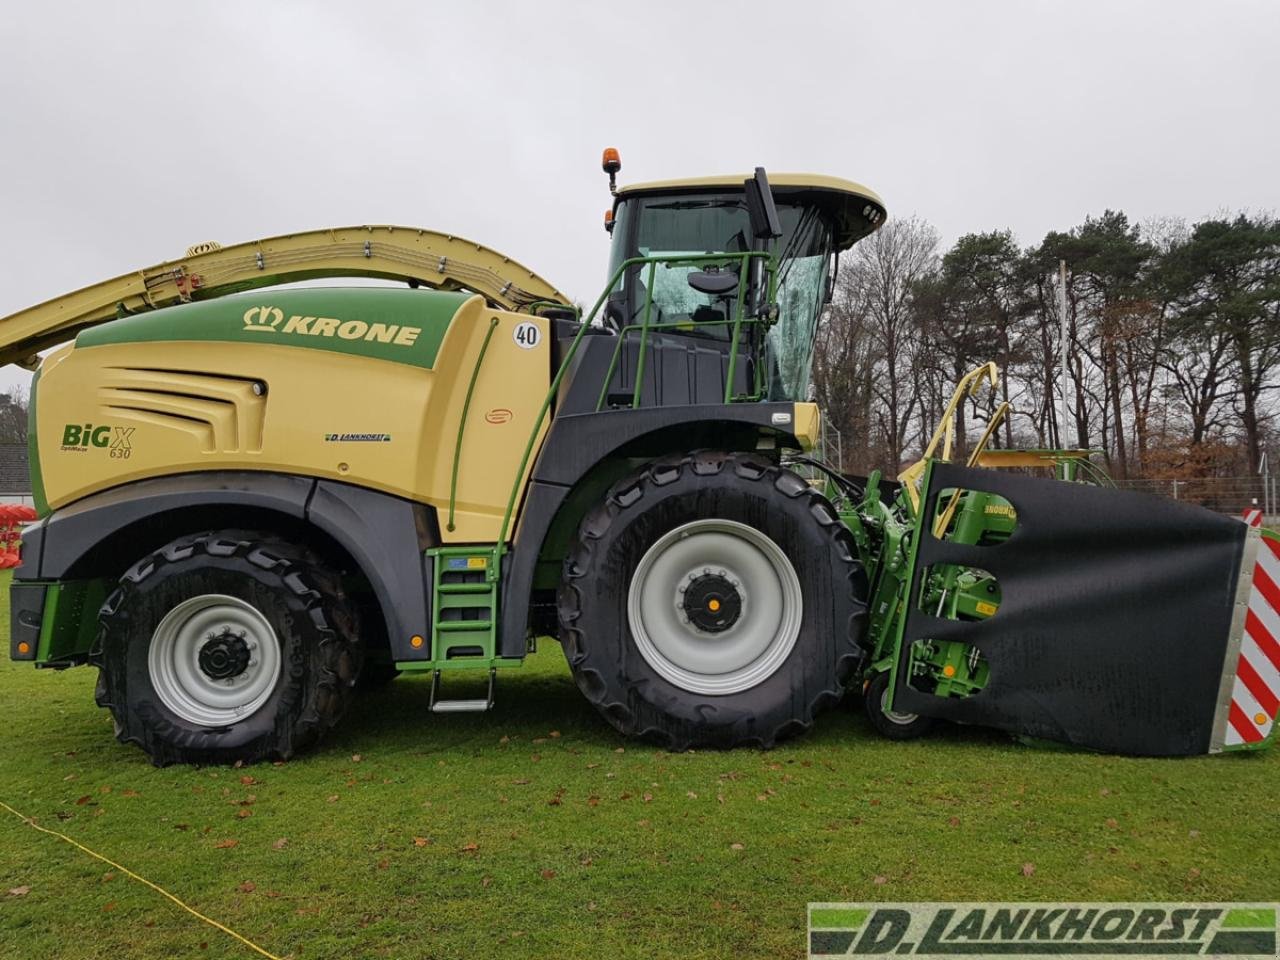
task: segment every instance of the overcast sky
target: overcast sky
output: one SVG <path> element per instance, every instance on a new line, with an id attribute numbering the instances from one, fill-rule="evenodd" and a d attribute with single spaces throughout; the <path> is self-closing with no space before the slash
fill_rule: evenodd
<path id="1" fill-rule="evenodd" d="M 621 148 L 623 182 L 751 169 L 824 172 L 862 181 L 884 197 L 890 216 L 916 213 L 935 223 L 947 243 L 968 231 L 1011 227 L 1024 245 L 1111 207 L 1139 220 L 1156 215 L 1198 218 L 1226 208 L 1280 209 L 1280 1 L 1032 2 L 664 2 L 381 3 L 377 2 L 57 3 L 6 4 L 0 38 L 0 316 L 93 282 L 179 256 L 196 241 L 237 242 L 301 229 L 363 223 L 396 223 L 455 232 L 520 259 L 575 299 L 591 302 L 603 284 L 608 242 L 600 221 L 609 199 L 598 156 L 605 145 Z M 26 379 L 13 367 L 0 372 L 0 388 Z"/>

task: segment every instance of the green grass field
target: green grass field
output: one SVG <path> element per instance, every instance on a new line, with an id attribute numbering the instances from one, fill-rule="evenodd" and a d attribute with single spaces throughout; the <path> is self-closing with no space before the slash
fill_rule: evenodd
<path id="1" fill-rule="evenodd" d="M 1280 871 L 1279 753 L 1172 761 L 1137 760 L 1026 748 L 992 733 L 956 730 L 904 746 L 877 739 L 856 711 L 828 713 L 812 736 L 770 752 L 669 754 L 616 738 L 577 694 L 557 645 L 546 643 L 525 669 L 500 678 L 496 710 L 488 715 L 431 716 L 425 679 L 404 679 L 359 701 L 339 732 L 318 752 L 285 765 L 232 769 L 153 768 L 140 751 L 115 743 L 110 718 L 92 703 L 95 670 L 83 668 L 57 673 L 0 661 L 0 799 L 147 877 L 282 957 L 801 957 L 808 901 L 950 899 L 1275 899 Z M 252 957 L 251 951 L 115 871 L 0 811 L 0 958 Z"/>

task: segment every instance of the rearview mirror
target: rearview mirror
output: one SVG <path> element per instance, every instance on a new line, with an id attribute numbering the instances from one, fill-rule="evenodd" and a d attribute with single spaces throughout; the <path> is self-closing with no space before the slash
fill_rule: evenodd
<path id="1" fill-rule="evenodd" d="M 782 231 L 773 197 L 764 167 L 757 167 L 753 178 L 744 181 L 746 201 L 751 228 L 754 237 L 759 240 L 772 240 L 781 236 Z"/>
<path id="2" fill-rule="evenodd" d="M 722 296 L 736 291 L 739 285 L 739 278 L 734 272 L 695 272 L 688 275 L 687 281 L 690 287 L 699 292 L 711 296 Z"/>

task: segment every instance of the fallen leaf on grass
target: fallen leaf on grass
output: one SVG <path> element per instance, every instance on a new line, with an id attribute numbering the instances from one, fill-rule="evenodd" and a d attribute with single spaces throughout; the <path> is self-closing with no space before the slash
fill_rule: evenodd
<path id="1" fill-rule="evenodd" d="M 600 798 L 596 795 L 592 795 L 588 797 L 587 802 L 590 807 L 597 807 L 600 802 Z"/>
<path id="2" fill-rule="evenodd" d="M 549 869 L 543 869 L 541 872 L 542 879 L 546 880 L 550 880 L 556 878 L 556 871 Z"/>
<path id="3" fill-rule="evenodd" d="M 362 755 L 357 753 L 352 755 L 351 760 L 354 763 L 358 763 L 362 762 Z"/>
<path id="4" fill-rule="evenodd" d="M 377 867 L 378 870 L 386 870 L 389 866 L 390 860 L 385 858 L 378 862 Z"/>
<path id="5" fill-rule="evenodd" d="M 244 819 L 252 816 L 252 811 L 246 807 L 242 807 L 238 809 L 236 814 L 237 818 Z"/>
<path id="6" fill-rule="evenodd" d="M 486 876 L 481 880 L 482 886 L 486 888 L 490 886 L 492 882 L 492 877 Z"/>
<path id="7" fill-rule="evenodd" d="M 873 884 L 878 885 L 884 885 L 888 882 L 888 878 L 883 875 L 878 875 L 873 878 Z"/>
<path id="8" fill-rule="evenodd" d="M 1188 871 L 1187 878 L 1189 881 L 1198 879 L 1201 874 L 1201 870 L 1198 868 L 1192 868 Z"/>
<path id="9" fill-rule="evenodd" d="M 1027 862 L 1022 865 L 1021 870 L 1021 874 L 1025 877 L 1030 877 L 1034 875 L 1036 871 L 1036 867 L 1033 863 Z"/>
<path id="10" fill-rule="evenodd" d="M 259 782 L 252 776 L 245 775 L 239 778 L 240 785 L 248 786 L 255 785 Z"/>
<path id="11" fill-rule="evenodd" d="M 953 816 L 948 819 L 948 825 L 952 827 L 956 827 L 960 825 L 960 821 L 958 817 Z"/>
<path id="12" fill-rule="evenodd" d="M 499 739 L 499 744 L 506 744 L 510 742 L 510 736 L 504 735 Z"/>
<path id="13" fill-rule="evenodd" d="M 687 791 L 687 798 L 696 800 L 698 798 L 698 794 L 693 791 Z"/>
<path id="14" fill-rule="evenodd" d="M 287 846 L 289 842 L 287 838 L 281 837 L 272 843 L 272 848 L 276 850 L 282 850 Z"/>
<path id="15" fill-rule="evenodd" d="M 730 850 L 740 851 L 745 849 L 745 845 L 740 842 L 734 842 L 730 844 Z"/>
<path id="16" fill-rule="evenodd" d="M 474 842 L 469 842 L 461 847 L 461 852 L 476 852 L 478 849 L 478 844 Z"/>
<path id="17" fill-rule="evenodd" d="M 1105 822 L 1105 826 L 1110 829 L 1117 829 L 1119 825 L 1117 820 L 1114 818 L 1108 818 Z"/>
<path id="18" fill-rule="evenodd" d="M 642 801 L 646 803 L 652 802 L 654 796 L 650 793 L 646 792 L 643 796 Z"/>
<path id="19" fill-rule="evenodd" d="M 214 845 L 214 849 L 227 849 L 232 848 L 238 845 L 238 840 L 232 839 L 226 839 L 218 841 Z"/>
<path id="20" fill-rule="evenodd" d="M 560 731 L 556 730 L 551 730 L 548 735 L 551 738 L 559 738 L 561 735 Z"/>
<path id="21" fill-rule="evenodd" d="M 21 897 L 27 895 L 31 889 L 29 885 L 23 885 L 13 888 L 9 888 L 7 892 L 9 896 L 16 897 Z"/>
<path id="22" fill-rule="evenodd" d="M 256 889 L 256 884 L 251 881 L 245 881 L 239 885 L 238 889 L 244 893 L 253 893 Z"/>
<path id="23" fill-rule="evenodd" d="M 531 781 L 526 778 L 518 778 L 512 781 L 512 785 L 528 785 Z"/>
<path id="24" fill-rule="evenodd" d="M 339 797 L 338 795 L 331 795 L 327 797 L 327 802 L 334 803 L 338 801 Z"/>
<path id="25" fill-rule="evenodd" d="M 91 795 L 85 795 L 80 797 L 75 801 L 76 805 L 84 805 L 90 802 L 92 798 Z"/>
<path id="26" fill-rule="evenodd" d="M 416 847 L 424 847 L 429 845 L 433 842 L 429 837 L 415 836 L 412 841 Z"/>
<path id="27" fill-rule="evenodd" d="M 113 912 L 117 905 L 116 901 L 110 901 L 103 905 L 102 910 L 104 912 Z"/>

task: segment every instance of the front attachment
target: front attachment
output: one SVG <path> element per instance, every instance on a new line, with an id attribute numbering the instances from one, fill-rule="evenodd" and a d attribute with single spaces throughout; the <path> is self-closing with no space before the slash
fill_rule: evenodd
<path id="1" fill-rule="evenodd" d="M 934 463 L 925 478 L 909 581 L 908 611 L 896 653 L 892 707 L 898 711 L 986 726 L 1103 751 L 1150 756 L 1191 755 L 1266 744 L 1272 731 L 1280 688 L 1280 650 L 1273 639 L 1280 599 L 1273 577 L 1280 575 L 1280 547 L 1239 522 L 1190 505 L 1149 495 Z M 1000 606 L 988 619 L 943 619 L 921 609 L 919 601 L 930 572 L 951 565 L 981 569 L 999 582 Z M 1013 504 L 1017 523 L 1009 539 L 983 546 L 962 544 L 935 537 L 936 521 L 957 490 L 993 493 Z M 938 697 L 913 660 L 931 642 L 959 641 L 990 666 L 986 686 L 965 697 Z"/>

